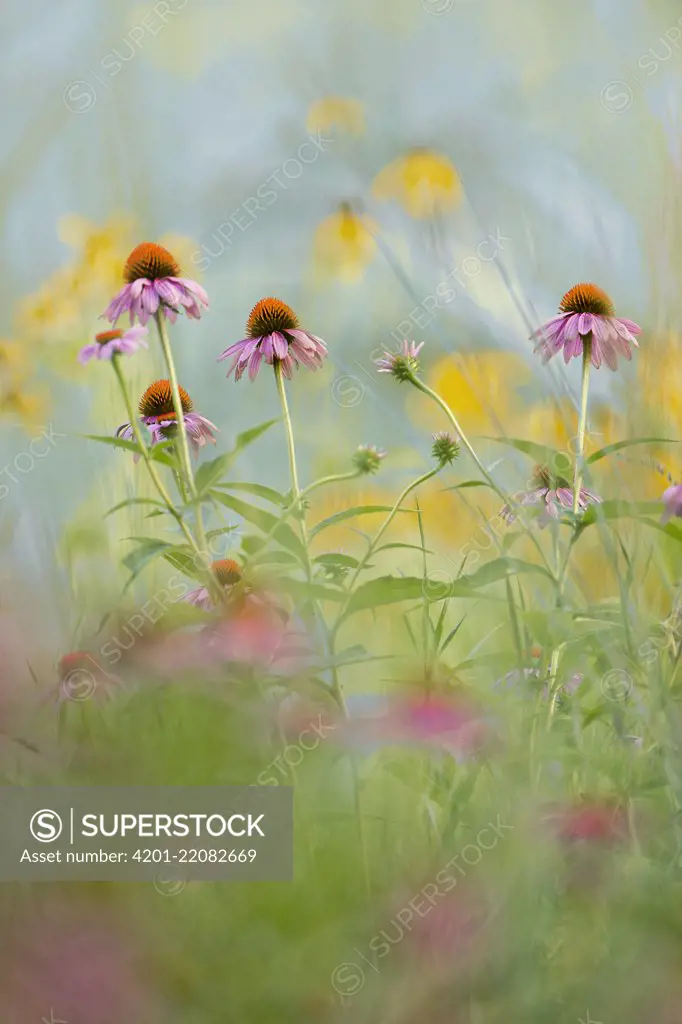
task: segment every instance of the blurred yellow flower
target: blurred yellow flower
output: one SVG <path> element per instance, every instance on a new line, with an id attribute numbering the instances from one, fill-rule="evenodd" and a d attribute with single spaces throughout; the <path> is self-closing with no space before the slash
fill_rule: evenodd
<path id="1" fill-rule="evenodd" d="M 518 355 L 497 350 L 486 350 L 443 357 L 426 377 L 429 385 L 437 391 L 454 411 L 466 431 L 492 431 L 497 434 L 501 423 L 509 433 L 508 425 L 513 415 L 528 409 L 516 392 L 517 387 L 530 382 L 531 376 L 528 366 Z M 447 428 L 442 414 L 431 400 L 413 391 L 408 400 L 408 408 L 414 420 L 435 431 Z"/>
<path id="2" fill-rule="evenodd" d="M 321 99 L 312 104 L 309 109 L 306 124 L 309 133 L 330 131 L 334 127 L 350 134 L 359 135 L 365 132 L 365 123 L 364 106 L 360 101 L 341 97 L 330 96 Z"/>
<path id="3" fill-rule="evenodd" d="M 375 223 L 363 215 L 355 214 L 348 203 L 342 203 L 338 211 L 325 219 L 316 229 L 314 241 L 314 256 L 316 269 L 324 275 L 351 280 L 358 280 L 374 257 L 377 247 L 377 243 L 374 234 L 376 227 Z"/>
<path id="4" fill-rule="evenodd" d="M 130 247 L 132 232 L 134 225 L 130 218 L 112 218 L 101 227 L 77 214 L 63 216 L 58 223 L 58 233 L 61 240 L 76 249 L 76 257 L 78 261 L 76 278 L 79 282 L 105 279 L 117 284 L 121 276 L 121 253 L 125 254 Z"/>
<path id="5" fill-rule="evenodd" d="M 663 427 L 667 427 L 679 433 L 682 425 L 682 343 L 677 333 L 671 331 L 664 335 L 651 338 L 647 343 L 649 358 L 638 359 L 636 363 L 638 383 L 635 393 L 641 400 L 645 410 L 653 420 Z"/>
<path id="6" fill-rule="evenodd" d="M 0 393 L 0 416 L 20 422 L 27 429 L 32 430 L 41 428 L 45 426 L 49 403 L 46 395 L 42 392 L 29 391 L 23 389 L 21 382 L 16 382 Z"/>
<path id="7" fill-rule="evenodd" d="M 375 178 L 373 184 L 373 194 L 380 199 L 396 199 L 414 218 L 428 218 L 458 206 L 463 196 L 463 188 L 457 171 L 447 157 L 434 151 L 419 148 L 411 151 L 388 164 Z"/>
<path id="8" fill-rule="evenodd" d="M 7 339 L 0 339 L 0 379 L 4 378 L 7 373 L 14 373 L 20 368 L 26 365 L 27 360 L 26 351 L 15 341 Z"/>
<path id="9" fill-rule="evenodd" d="M 123 264 L 132 244 L 133 222 L 126 218 L 114 217 L 101 226 L 75 214 L 62 217 L 57 225 L 60 239 L 75 250 L 73 257 L 65 266 L 59 268 L 33 293 L 25 297 L 19 302 L 16 315 L 16 333 L 21 337 L 36 343 L 69 344 L 69 360 L 73 351 L 74 337 L 81 338 L 89 328 L 89 321 L 97 317 L 121 282 Z"/>
<path id="10" fill-rule="evenodd" d="M 79 302 L 77 296 L 78 284 L 72 269 L 59 269 L 33 293 L 18 301 L 15 319 L 15 328 L 18 335 L 33 343 L 46 343 L 58 341 L 61 335 L 65 334 L 77 327 L 79 316 Z"/>

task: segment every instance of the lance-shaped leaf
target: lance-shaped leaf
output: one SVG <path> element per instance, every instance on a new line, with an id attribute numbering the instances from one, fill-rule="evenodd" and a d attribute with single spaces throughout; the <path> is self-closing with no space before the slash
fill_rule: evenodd
<path id="1" fill-rule="evenodd" d="M 586 460 L 586 464 L 592 464 L 613 453 L 632 446 L 648 444 L 678 443 L 674 439 L 651 437 L 647 437 L 621 441 L 604 447 L 590 455 Z"/>
<path id="2" fill-rule="evenodd" d="M 482 597 L 478 588 L 520 573 L 537 573 L 552 581 L 552 576 L 544 567 L 518 559 L 498 558 L 488 563 L 470 576 L 448 581 L 439 577 L 435 582 L 429 578 L 385 576 L 366 582 L 354 592 L 342 617 L 344 619 L 357 612 L 408 600 L 428 600 L 433 603 L 452 598 Z"/>
<path id="3" fill-rule="evenodd" d="M 82 436 L 87 439 L 93 440 L 107 445 L 138 454 L 142 455 L 141 449 L 136 442 L 113 436 L 103 435 L 91 435 L 87 434 Z M 176 464 L 167 449 L 171 446 L 169 442 L 162 442 L 147 449 L 150 459 L 172 467 Z"/>
<path id="4" fill-rule="evenodd" d="M 391 511 L 394 506 L 378 505 L 364 505 L 346 509 L 332 515 L 316 524 L 312 529 L 310 535 L 312 538 L 325 529 L 339 524 L 345 521 L 359 516 L 378 513 L 386 513 Z M 397 511 L 401 513 L 415 513 L 416 510 L 402 508 Z"/>
<path id="5" fill-rule="evenodd" d="M 214 489 L 210 492 L 212 498 L 257 527 L 266 534 L 272 533 L 273 538 L 282 546 L 296 554 L 301 564 L 305 564 L 306 552 L 302 543 L 288 524 L 279 522 L 278 518 L 271 513 L 264 510 L 233 496 Z"/>
<path id="6" fill-rule="evenodd" d="M 241 451 L 247 447 L 261 436 L 276 423 L 279 419 L 272 419 L 237 435 L 234 448 L 232 450 L 202 464 L 195 475 L 195 484 L 200 497 L 204 496 L 218 483 L 222 480 Z"/>

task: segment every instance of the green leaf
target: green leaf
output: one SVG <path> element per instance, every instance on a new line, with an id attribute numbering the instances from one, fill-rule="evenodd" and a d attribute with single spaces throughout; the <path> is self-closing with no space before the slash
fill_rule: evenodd
<path id="1" fill-rule="evenodd" d="M 679 443 L 673 439 L 654 437 L 646 437 L 622 441 L 609 445 L 595 452 L 586 459 L 586 465 L 592 464 L 598 461 L 612 453 L 631 446 L 646 444 Z"/>
<path id="2" fill-rule="evenodd" d="M 635 518 L 640 519 L 647 516 L 655 515 L 660 517 L 663 507 L 662 502 L 628 502 L 616 500 L 610 500 L 591 505 L 586 509 L 577 525 L 577 535 L 589 526 L 599 522 L 608 522 L 621 518 Z"/>
<path id="3" fill-rule="evenodd" d="M 249 429 L 237 435 L 236 442 L 232 454 L 235 455 L 256 440 L 274 425 L 280 421 L 279 417 L 265 422 L 255 427 Z"/>
<path id="4" fill-rule="evenodd" d="M 427 578 L 386 576 L 369 581 L 358 588 L 353 594 L 343 615 L 343 619 L 359 611 L 408 600 L 428 600 L 433 603 L 446 599 L 480 597 L 478 588 L 520 573 L 538 573 L 551 580 L 552 576 L 544 567 L 516 559 L 498 558 L 485 565 L 471 576 L 449 581 L 432 581 Z"/>
<path id="5" fill-rule="evenodd" d="M 142 451 L 136 442 L 113 436 L 104 435 L 87 435 L 80 435 L 85 438 L 109 445 L 110 446 L 142 455 Z M 168 452 L 169 442 L 165 442 L 153 446 L 148 449 L 149 456 L 153 460 L 172 467 L 175 465 L 174 460 Z"/>
<path id="6" fill-rule="evenodd" d="M 481 480 L 468 480 L 454 486 L 442 489 L 441 493 L 445 493 L 449 491 L 455 491 L 460 489 L 480 487 L 490 487 L 490 485 L 487 481 Z"/>
<path id="7" fill-rule="evenodd" d="M 306 551 L 301 541 L 286 523 L 279 523 L 278 519 L 271 513 L 245 502 L 240 499 L 214 490 L 211 495 L 219 502 L 267 534 L 273 531 L 273 539 L 298 556 L 300 562 L 305 565 Z"/>
<path id="8" fill-rule="evenodd" d="M 378 505 L 367 505 L 363 506 L 357 506 L 338 512 L 316 524 L 312 529 L 310 534 L 311 539 L 323 530 L 347 520 L 358 516 L 383 512 L 390 512 L 394 506 Z M 409 512 L 414 513 L 414 509 L 399 509 L 398 512 L 405 513 Z"/>
<path id="9" fill-rule="evenodd" d="M 298 565 L 299 561 L 293 553 L 283 550 L 270 550 L 268 551 L 263 551 L 261 555 L 256 554 L 255 556 L 258 560 L 258 565 Z M 251 538 L 252 541 L 258 538 Z"/>
<path id="10" fill-rule="evenodd" d="M 359 561 L 354 557 L 341 553 L 328 553 L 313 558 L 314 563 L 322 565 L 334 567 L 338 566 L 346 568 L 357 568 Z"/>
<path id="11" fill-rule="evenodd" d="M 290 503 L 282 493 L 274 489 L 267 486 L 255 483 L 243 482 L 229 482 L 220 484 L 220 487 L 227 490 L 243 491 L 264 499 L 272 504 L 282 508 L 287 508 Z"/>
<path id="12" fill-rule="evenodd" d="M 222 528 L 217 528 L 207 532 L 206 536 L 208 541 L 215 537 L 224 535 L 233 532 L 238 531 L 238 527 L 230 525 Z"/>
<path id="13" fill-rule="evenodd" d="M 468 577 L 469 583 L 476 588 L 517 574 L 530 573 L 540 574 L 553 581 L 552 575 L 545 567 L 519 559 L 500 557 L 487 563 L 474 573 Z"/>
<path id="14" fill-rule="evenodd" d="M 547 446 L 530 441 L 525 440 L 499 437 L 484 437 L 485 440 L 490 440 L 513 447 L 517 450 L 532 457 L 537 463 L 553 467 L 555 472 L 558 472 L 558 467 L 556 461 L 558 457 L 566 460 L 567 464 L 570 463 L 569 457 L 565 454 Z"/>
<path id="15" fill-rule="evenodd" d="M 195 475 L 195 482 L 198 494 L 202 498 L 207 492 L 223 478 L 241 451 L 256 440 L 280 420 L 272 419 L 237 435 L 234 448 L 230 451 L 202 464 Z M 242 489 L 247 489 L 256 485 L 243 485 Z"/>
<path id="16" fill-rule="evenodd" d="M 291 596 L 300 604 L 311 600 L 341 602 L 345 597 L 345 591 L 324 586 L 296 580 L 290 577 L 280 577 L 277 582 L 277 589 L 287 593 Z"/>
<path id="17" fill-rule="evenodd" d="M 162 552 L 164 559 L 170 563 L 173 567 L 178 569 L 186 575 L 192 578 L 200 581 L 205 579 L 205 575 L 195 553 L 187 546 L 177 546 L 171 551 Z"/>
<path id="18" fill-rule="evenodd" d="M 137 547 L 127 554 L 122 560 L 123 565 L 130 571 L 131 575 L 126 583 L 126 589 L 130 586 L 134 579 L 140 574 L 143 569 L 157 558 L 174 548 L 173 544 L 158 539 L 132 537 L 127 539 L 137 542 Z"/>
<path id="19" fill-rule="evenodd" d="M 151 505 L 159 507 L 164 511 L 166 511 L 166 505 L 157 500 L 148 498 L 130 498 L 121 502 L 109 509 L 105 515 L 106 518 L 115 512 L 131 505 Z"/>
<path id="20" fill-rule="evenodd" d="M 375 550 L 374 554 L 391 549 L 408 549 L 417 551 L 428 554 L 433 554 L 433 550 L 427 549 L 420 545 L 396 542 L 383 545 Z"/>
<path id="21" fill-rule="evenodd" d="M 231 466 L 233 459 L 233 454 L 229 452 L 218 456 L 202 464 L 198 469 L 195 475 L 195 484 L 199 497 L 203 497 L 215 484 L 219 482 Z"/>

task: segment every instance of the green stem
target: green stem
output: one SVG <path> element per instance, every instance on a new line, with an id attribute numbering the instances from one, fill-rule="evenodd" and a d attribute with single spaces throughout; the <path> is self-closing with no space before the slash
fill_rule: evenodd
<path id="1" fill-rule="evenodd" d="M 176 417 L 177 433 L 179 444 L 180 462 L 185 476 L 188 489 L 193 499 L 197 499 L 197 493 L 191 461 L 184 415 L 176 371 L 165 320 L 161 308 L 154 314 L 168 372 Z M 208 548 L 203 523 L 201 504 L 197 501 L 195 514 L 198 540 L 206 567 L 209 563 Z"/>
<path id="2" fill-rule="evenodd" d="M 332 647 L 342 618 L 352 594 L 353 588 L 359 576 L 364 569 L 390 524 L 408 495 L 418 487 L 439 473 L 439 467 L 429 471 L 410 483 L 402 492 L 373 539 L 370 543 L 366 552 L 356 568 L 348 587 L 348 592 L 344 600 L 331 630 L 330 641 Z"/>
<path id="3" fill-rule="evenodd" d="M 433 390 L 419 378 L 412 374 L 408 377 L 412 384 L 438 404 L 450 421 L 458 435 L 461 442 L 471 456 L 484 477 L 491 487 L 502 499 L 506 503 L 508 499 L 495 482 L 479 458 L 473 447 L 464 433 L 454 414 L 446 402 Z"/>
<path id="4" fill-rule="evenodd" d="M 312 583 L 312 573 L 308 548 L 308 537 L 305 519 L 305 511 L 301 503 L 301 492 L 299 487 L 292 422 L 287 399 L 282 368 L 280 360 L 275 360 L 274 367 L 276 382 L 282 408 L 285 427 L 292 488 L 292 506 L 299 509 L 299 518 L 301 537 L 305 549 L 306 565 L 307 580 Z"/>
<path id="5" fill-rule="evenodd" d="M 579 509 L 579 495 L 582 484 L 585 441 L 589 384 L 589 377 L 591 362 L 591 339 L 584 339 L 583 346 L 582 378 L 581 387 L 581 401 L 578 430 L 578 446 L 575 465 L 573 502 L 573 515 L 577 516 Z"/>
<path id="6" fill-rule="evenodd" d="M 296 509 L 299 503 L 303 501 L 308 495 L 318 488 L 322 486 L 354 479 L 364 474 L 356 470 L 343 474 L 333 474 L 315 481 L 302 490 L 298 497 L 298 501 L 292 502 L 283 512 L 275 524 L 264 537 L 264 544 L 267 544 L 278 530 L 279 526 L 283 524 Z"/>
<path id="7" fill-rule="evenodd" d="M 173 516 L 195 553 L 199 555 L 200 551 L 192 534 L 182 516 L 175 507 L 158 473 L 142 435 L 137 417 L 133 409 L 132 404 L 119 363 L 119 355 L 114 355 L 112 365 L 122 393 L 127 412 L 133 432 L 151 479 L 168 512 Z"/>
<path id="8" fill-rule="evenodd" d="M 436 402 L 443 411 L 456 431 L 462 444 L 472 458 L 489 485 L 506 505 L 509 499 L 496 483 L 479 458 L 475 450 L 464 433 L 454 414 L 448 405 L 437 392 L 432 389 L 413 373 L 409 373 L 409 380 L 416 388 Z M 554 578 L 546 557 L 535 535 L 519 512 L 518 519 L 540 556 L 546 568 Z"/>

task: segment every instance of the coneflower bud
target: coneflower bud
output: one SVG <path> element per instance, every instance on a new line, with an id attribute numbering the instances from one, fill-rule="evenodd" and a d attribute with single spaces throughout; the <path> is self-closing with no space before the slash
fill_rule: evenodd
<path id="1" fill-rule="evenodd" d="M 452 463 L 459 457 L 460 451 L 460 447 L 457 441 L 447 432 L 441 432 L 433 435 L 432 457 L 438 462 L 440 468 Z"/>
<path id="2" fill-rule="evenodd" d="M 391 373 L 400 383 L 408 381 L 420 371 L 418 356 L 424 342 L 418 344 L 404 340 L 401 352 L 397 353 L 385 352 L 383 357 L 375 361 L 379 372 Z"/>
<path id="3" fill-rule="evenodd" d="M 384 451 L 373 446 L 362 445 L 357 449 L 352 458 L 353 464 L 358 473 L 365 474 L 371 474 L 375 473 L 379 470 L 381 462 L 387 453 Z"/>

